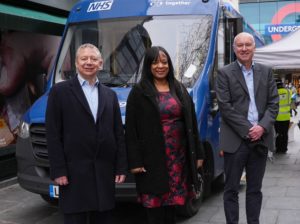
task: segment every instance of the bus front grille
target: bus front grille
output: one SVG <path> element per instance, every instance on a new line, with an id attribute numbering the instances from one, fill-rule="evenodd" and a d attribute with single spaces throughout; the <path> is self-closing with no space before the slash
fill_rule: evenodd
<path id="1" fill-rule="evenodd" d="M 34 156 L 39 159 L 46 160 L 48 161 L 48 154 L 46 138 L 46 129 L 44 124 L 32 124 L 30 128 L 31 144 L 32 142 L 33 152 Z"/>

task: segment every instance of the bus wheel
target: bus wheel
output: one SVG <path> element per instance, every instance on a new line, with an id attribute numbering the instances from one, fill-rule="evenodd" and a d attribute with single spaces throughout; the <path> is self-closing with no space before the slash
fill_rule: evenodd
<path id="1" fill-rule="evenodd" d="M 186 201 L 185 205 L 177 207 L 177 214 L 178 214 L 185 217 L 191 217 L 195 215 L 198 211 L 201 206 L 204 196 L 205 183 L 204 183 L 203 179 L 203 175 L 202 173 L 198 173 L 198 177 L 202 183 L 199 191 L 194 198 L 190 198 Z"/>

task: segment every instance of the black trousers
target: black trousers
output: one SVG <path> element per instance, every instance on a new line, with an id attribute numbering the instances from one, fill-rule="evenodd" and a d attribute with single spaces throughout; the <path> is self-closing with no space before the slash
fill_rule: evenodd
<path id="1" fill-rule="evenodd" d="M 238 197 L 240 184 L 240 181 L 244 168 L 246 172 L 246 181 L 247 185 L 246 192 L 246 208 L 247 224 L 259 224 L 259 219 L 262 201 L 262 194 L 261 190 L 263 178 L 265 171 L 267 156 L 268 153 L 266 149 L 264 154 L 260 153 L 253 149 L 249 148 L 245 142 L 242 142 L 238 150 L 234 153 L 224 153 L 225 184 L 223 197 L 224 203 L 224 208 L 226 220 L 227 224 L 239 224 L 239 201 Z"/>
<path id="2" fill-rule="evenodd" d="M 110 210 L 109 211 L 105 211 L 101 212 L 99 211 L 95 211 L 76 213 L 64 214 L 64 224 L 112 224 L 112 211 Z"/>
<path id="3" fill-rule="evenodd" d="M 275 122 L 276 140 L 276 152 L 283 153 L 287 152 L 288 148 L 287 149 L 288 141 L 288 132 L 290 121 L 277 121 Z"/>
<path id="4" fill-rule="evenodd" d="M 175 224 L 176 222 L 176 215 L 175 206 L 161 206 L 163 207 L 147 208 L 146 207 L 147 223 L 148 224 Z"/>

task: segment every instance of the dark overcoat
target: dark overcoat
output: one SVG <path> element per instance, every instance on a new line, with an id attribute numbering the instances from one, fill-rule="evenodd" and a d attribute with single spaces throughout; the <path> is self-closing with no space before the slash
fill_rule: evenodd
<path id="1" fill-rule="evenodd" d="M 135 174 L 137 191 L 140 193 L 161 194 L 168 192 L 169 190 L 168 174 L 166 164 L 165 142 L 160 118 L 160 114 L 155 94 L 146 86 L 142 86 L 139 84 L 132 88 L 127 101 L 126 112 L 126 130 L 125 132 L 128 156 L 128 163 L 130 169 L 141 167 L 145 167 L 146 173 Z M 175 82 L 176 93 L 183 107 L 183 112 L 187 145 L 186 150 L 187 162 L 185 172 L 187 172 L 189 179 L 193 184 L 198 185 L 197 178 L 196 160 L 205 158 L 202 145 L 199 140 L 199 136 L 197 128 L 197 123 L 195 114 L 194 105 L 191 98 L 186 90 L 179 82 Z"/>
<path id="2" fill-rule="evenodd" d="M 46 115 L 47 145 L 49 154 L 50 168 L 50 175 L 52 179 L 63 176 L 67 176 L 69 180 L 69 185 L 60 187 L 60 205 L 64 213 L 74 213 L 95 210 L 101 211 L 113 209 L 115 201 L 114 199 L 115 193 L 115 175 L 125 174 L 127 170 L 127 162 L 125 144 L 124 133 L 117 96 L 112 90 L 100 84 L 98 86 L 99 100 L 97 117 L 97 121 L 95 121 L 77 77 L 73 79 L 54 85 L 51 90 L 49 95 Z"/>

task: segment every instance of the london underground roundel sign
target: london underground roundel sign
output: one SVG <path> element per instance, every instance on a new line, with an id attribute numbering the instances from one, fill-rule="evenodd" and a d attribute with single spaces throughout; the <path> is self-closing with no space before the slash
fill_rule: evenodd
<path id="1" fill-rule="evenodd" d="M 272 24 L 276 25 L 281 23 L 285 17 L 289 15 L 289 14 L 296 13 L 296 12 L 300 13 L 300 3 L 291 3 L 286 5 L 280 9 L 278 11 L 273 17 L 272 20 Z M 279 34 L 274 34 L 272 35 L 271 36 L 273 41 L 276 41 L 281 39 L 281 35 Z"/>

